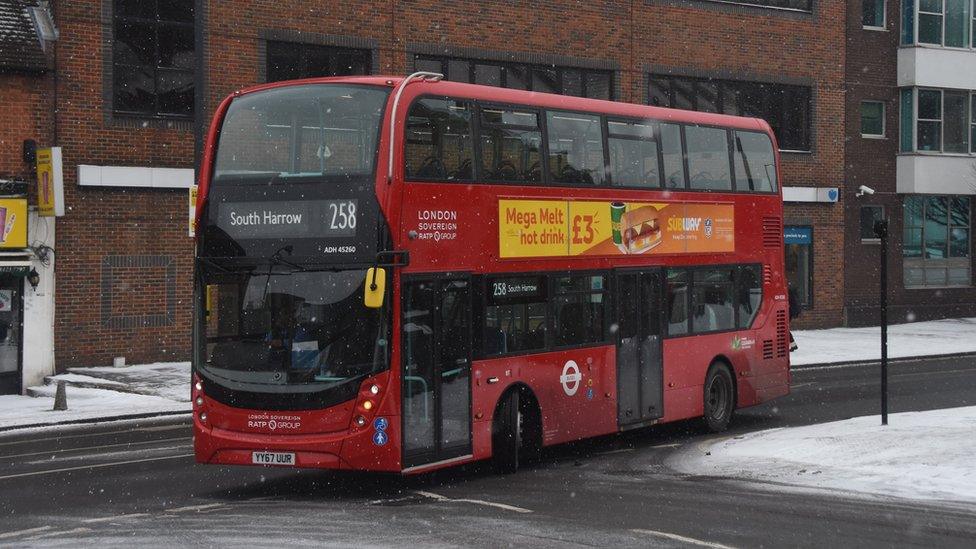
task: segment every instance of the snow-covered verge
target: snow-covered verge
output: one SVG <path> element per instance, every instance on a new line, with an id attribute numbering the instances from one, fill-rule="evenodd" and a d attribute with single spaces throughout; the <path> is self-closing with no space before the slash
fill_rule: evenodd
<path id="1" fill-rule="evenodd" d="M 690 474 L 738 478 L 787 485 L 869 495 L 976 505 L 976 469 L 973 465 L 973 457 L 976 453 L 976 406 L 921 412 L 908 412 L 889 415 L 889 426 L 880 426 L 880 416 L 870 416 L 816 425 L 775 429 L 728 438 L 678 454 L 669 463 L 674 469 Z"/>
<path id="2" fill-rule="evenodd" d="M 68 374 L 56 375 L 53 379 L 61 379 L 65 376 L 80 375 L 99 379 L 106 388 L 116 388 L 120 385 L 124 386 L 124 391 L 141 394 L 157 396 L 172 400 L 190 402 L 190 362 L 162 362 L 156 363 L 118 367 L 104 367 L 70 368 Z"/>
<path id="3" fill-rule="evenodd" d="M 0 430 L 87 421 L 99 419 L 110 419 L 136 415 L 185 412 L 190 413 L 190 402 L 179 402 L 156 396 L 134 394 L 102 389 L 71 387 L 66 388 L 68 411 L 53 411 L 55 386 L 44 386 L 36 389 L 40 396 L 34 397 L 15 395 L 0 395 Z"/>
<path id="4" fill-rule="evenodd" d="M 190 412 L 190 366 L 188 362 L 156 363 L 123 367 L 71 368 L 69 372 L 47 378 L 48 384 L 29 388 L 32 396 L 10 395 L 0 396 L 0 431 L 39 426 L 105 420 L 145 415 Z M 68 411 L 52 411 L 57 381 L 66 381 Z"/>
<path id="5" fill-rule="evenodd" d="M 888 358 L 900 358 L 976 352 L 976 318 L 962 318 L 891 325 L 888 329 Z M 797 330 L 792 332 L 799 348 L 790 355 L 791 364 L 797 366 L 871 360 L 880 360 L 880 328 L 876 326 L 861 328 L 838 328 L 819 330 Z"/>

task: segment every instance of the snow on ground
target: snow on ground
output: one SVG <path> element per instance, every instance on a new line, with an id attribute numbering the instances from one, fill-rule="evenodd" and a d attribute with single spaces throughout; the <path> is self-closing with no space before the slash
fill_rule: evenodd
<path id="1" fill-rule="evenodd" d="M 168 414 L 178 412 L 190 413 L 190 366 L 188 362 L 176 362 L 115 367 L 71 368 L 68 373 L 49 376 L 49 384 L 29 389 L 35 397 L 16 395 L 0 396 L 0 431 L 34 426 L 110 419 L 143 414 Z M 52 411 L 57 381 L 66 381 L 68 411 Z"/>
<path id="2" fill-rule="evenodd" d="M 868 416 L 824 424 L 767 430 L 725 439 L 678 454 L 669 465 L 682 472 L 699 475 L 730 477 L 811 488 L 834 490 L 879 496 L 976 504 L 976 470 L 972 462 L 976 449 L 976 406 L 921 412 L 908 412 L 889 415 L 889 426 L 880 426 L 880 416 Z"/>
<path id="3" fill-rule="evenodd" d="M 99 379 L 108 389 L 113 384 L 123 384 L 126 392 L 157 396 L 172 400 L 190 402 L 190 362 L 161 362 L 157 363 L 119 367 L 101 367 L 73 368 L 69 369 L 69 374 L 60 374 L 53 379 L 61 379 L 66 375 L 76 374 Z"/>
<path id="4" fill-rule="evenodd" d="M 964 318 L 910 323 L 888 326 L 888 358 L 898 358 L 976 352 L 976 318 Z M 838 328 L 820 330 L 797 330 L 792 332 L 799 348 L 790 355 L 791 364 L 795 366 L 880 359 L 880 327 Z"/>
<path id="5" fill-rule="evenodd" d="M 0 431 L 22 427 L 74 422 L 140 414 L 190 412 L 191 405 L 187 402 L 178 402 L 157 396 L 141 395 L 102 389 L 71 387 L 66 388 L 68 411 L 53 411 L 55 385 L 34 388 L 40 396 L 34 398 L 20 395 L 0 395 Z"/>

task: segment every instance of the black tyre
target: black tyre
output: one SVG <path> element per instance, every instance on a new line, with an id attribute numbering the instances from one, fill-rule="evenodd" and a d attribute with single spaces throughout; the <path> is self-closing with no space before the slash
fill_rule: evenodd
<path id="1" fill-rule="evenodd" d="M 493 421 L 492 432 L 492 458 L 496 469 L 503 473 L 515 473 L 519 467 L 522 448 L 523 420 L 520 404 L 519 391 L 511 391 L 499 405 Z"/>
<path id="2" fill-rule="evenodd" d="M 735 407 L 735 391 L 732 376 L 727 365 L 717 362 L 711 365 L 706 376 L 704 387 L 704 413 L 703 420 L 705 428 L 712 432 L 721 432 L 726 430 L 732 418 Z"/>

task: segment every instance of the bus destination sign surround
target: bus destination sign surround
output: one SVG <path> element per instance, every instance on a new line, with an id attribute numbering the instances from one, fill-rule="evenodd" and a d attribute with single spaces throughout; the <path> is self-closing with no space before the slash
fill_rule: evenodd
<path id="1" fill-rule="evenodd" d="M 276 238 L 317 238 L 356 237 L 358 221 L 357 219 L 358 199 L 344 199 L 338 200 L 287 201 L 263 202 L 226 202 L 219 205 L 217 225 L 233 238 L 241 240 Z"/>
<path id="2" fill-rule="evenodd" d="M 501 199 L 498 204 L 499 254 L 500 258 L 671 254 L 734 251 L 734 208 L 732 204 L 549 200 L 517 200 Z"/>

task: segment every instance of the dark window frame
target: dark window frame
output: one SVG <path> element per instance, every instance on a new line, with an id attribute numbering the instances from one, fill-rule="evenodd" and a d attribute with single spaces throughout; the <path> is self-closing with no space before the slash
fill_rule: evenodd
<path id="1" fill-rule="evenodd" d="M 862 228 L 863 217 L 865 210 L 881 210 L 881 219 L 886 219 L 886 210 L 884 205 L 876 204 L 866 204 L 859 207 L 859 239 L 862 244 L 880 244 L 880 238 L 873 235 L 869 237 L 865 237 L 864 233 L 860 231 Z"/>
<path id="2" fill-rule="evenodd" d="M 466 57 L 446 56 L 417 53 L 413 55 L 413 65 L 416 70 L 419 61 L 432 63 L 441 62 L 441 68 L 439 72 L 445 76 L 445 80 L 449 79 L 449 65 L 451 61 L 468 63 L 468 83 L 475 83 L 475 71 L 476 65 L 496 66 L 500 68 L 499 87 L 507 89 L 522 89 L 533 92 L 532 79 L 533 70 L 551 70 L 555 71 L 560 92 L 539 91 L 542 93 L 556 93 L 566 95 L 564 75 L 566 71 L 576 71 L 580 72 L 581 93 L 578 97 L 608 100 L 612 101 L 616 100 L 615 87 L 616 79 L 615 71 L 610 69 L 599 69 L 565 65 L 555 66 L 537 63 L 523 63 L 511 61 L 501 61 Z M 608 97 L 604 99 L 587 95 L 587 82 L 590 74 L 606 75 L 608 79 Z M 508 88 L 507 83 L 509 70 L 516 67 L 521 68 L 527 76 L 525 88 Z"/>
<path id="3" fill-rule="evenodd" d="M 163 17 L 160 13 L 158 3 L 154 9 L 154 17 L 150 18 L 133 15 L 123 15 L 123 10 L 118 7 L 127 0 L 112 0 L 111 37 L 112 48 L 111 77 L 111 103 L 113 116 L 124 117 L 132 117 L 159 120 L 193 120 L 196 113 L 196 89 L 198 85 L 195 67 L 185 68 L 162 66 L 159 32 L 162 26 L 181 27 L 184 31 L 188 29 L 193 37 L 193 54 L 196 55 L 195 15 L 188 21 Z M 153 42 L 152 65 L 124 63 L 120 61 L 115 53 L 116 33 L 120 27 L 128 23 L 152 26 L 155 39 Z M 117 95 L 119 91 L 118 80 L 120 71 L 141 70 L 152 71 L 153 79 L 152 108 L 136 110 L 120 108 Z M 160 104 L 160 73 L 181 74 L 189 77 L 192 85 L 187 113 L 173 113 L 162 110 Z M 187 1 L 192 11 L 195 3 Z"/>
<path id="4" fill-rule="evenodd" d="M 814 153 L 814 120 L 813 116 L 814 104 L 814 88 L 808 85 L 792 84 L 774 82 L 707 78 L 656 73 L 648 73 L 647 78 L 647 103 L 653 106 L 668 108 L 678 108 L 674 82 L 688 83 L 695 90 L 691 99 L 691 110 L 698 112 L 710 112 L 698 110 L 698 86 L 705 83 L 717 86 L 717 94 L 715 98 L 716 112 L 720 114 L 730 114 L 734 116 L 746 116 L 738 113 L 725 113 L 725 107 L 728 103 L 726 95 L 738 98 L 743 95 L 742 90 L 747 86 L 754 86 L 753 92 L 760 90 L 756 95 L 761 95 L 763 105 L 776 104 L 769 99 L 774 92 L 805 93 L 807 100 L 802 114 L 806 124 L 800 128 L 800 135 L 797 143 L 788 142 L 786 134 L 776 136 L 780 152 Z M 656 95 L 652 91 L 657 86 L 667 100 L 668 105 L 653 105 L 652 100 Z M 782 102 L 783 110 L 776 115 L 784 124 L 788 124 L 790 112 L 786 102 Z M 741 98 L 735 102 L 736 111 L 741 112 Z"/>
<path id="5" fill-rule="evenodd" d="M 361 75 L 369 75 L 372 71 L 372 50 L 365 48 L 303 42 L 294 42 L 286 40 L 267 39 L 265 43 L 265 68 L 264 79 L 266 83 L 296 79 L 335 76 L 359 75 L 355 73 L 348 74 L 337 71 L 337 54 L 350 54 L 362 57 L 362 66 L 366 69 Z M 272 49 L 278 46 L 297 49 L 301 68 L 300 72 L 304 73 L 295 78 L 276 78 L 272 76 L 274 73 Z M 314 50 L 321 52 L 327 52 L 328 66 L 327 74 L 310 74 L 309 55 Z"/>

